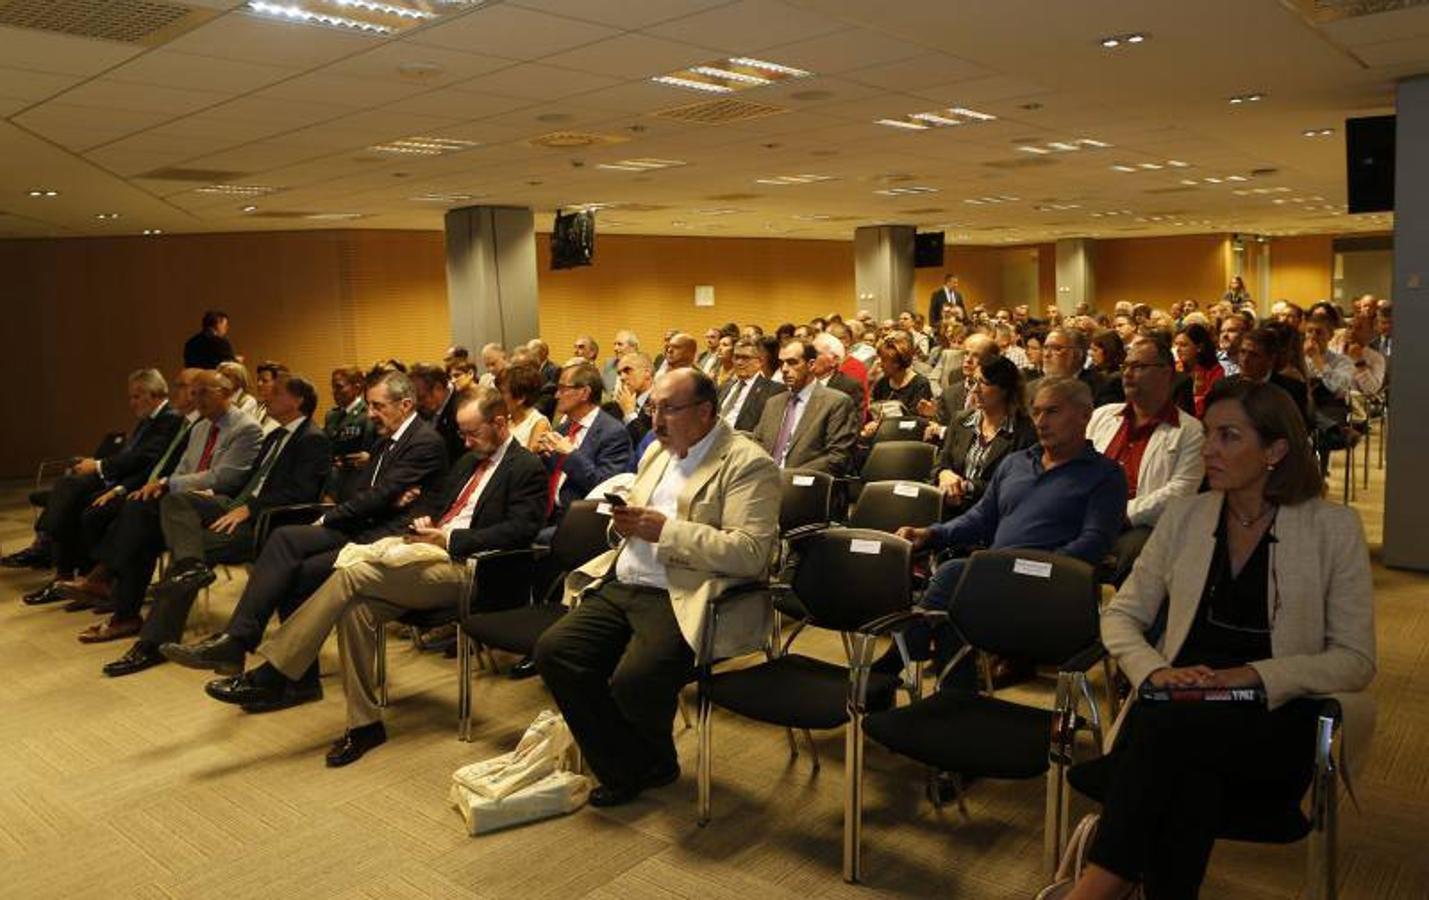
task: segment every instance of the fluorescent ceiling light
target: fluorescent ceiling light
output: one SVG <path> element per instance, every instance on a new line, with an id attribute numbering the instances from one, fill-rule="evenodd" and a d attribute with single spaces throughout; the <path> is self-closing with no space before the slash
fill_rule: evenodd
<path id="1" fill-rule="evenodd" d="M 466 150 L 479 146 L 478 142 L 426 136 L 414 136 L 367 147 L 369 151 L 386 153 L 437 156 Z"/>
<path id="2" fill-rule="evenodd" d="M 52 198 L 58 196 L 60 192 L 50 189 L 33 189 L 28 191 L 28 196 L 36 198 Z"/>
<path id="3" fill-rule="evenodd" d="M 244 213 L 253 213 L 257 211 L 258 207 L 255 205 L 247 205 L 242 207 L 240 211 Z"/>
<path id="4" fill-rule="evenodd" d="M 782 186 L 788 185 L 805 184 L 837 180 L 832 176 L 806 174 L 796 175 L 773 176 L 765 178 L 755 179 L 755 183 Z"/>
<path id="5" fill-rule="evenodd" d="M 312 213 L 304 216 L 305 219 L 326 221 L 349 220 L 363 217 L 364 214 L 351 212 L 342 212 L 340 213 Z"/>
<path id="6" fill-rule="evenodd" d="M 120 214 L 111 212 L 112 213 L 104 213 L 96 214 L 95 218 L 104 221 L 119 219 Z"/>
<path id="7" fill-rule="evenodd" d="M 463 193 L 445 193 L 435 192 L 412 196 L 408 199 L 415 201 L 430 202 L 440 202 L 449 203 L 467 201 L 474 199 L 479 195 Z"/>
<path id="8" fill-rule="evenodd" d="M 144 229 L 142 233 L 144 235 L 152 236 L 155 235 L 161 235 L 163 232 L 159 229 Z"/>
<path id="9" fill-rule="evenodd" d="M 997 116 L 961 107 L 953 107 L 947 111 L 952 114 L 977 121 L 991 121 L 996 119 Z"/>
<path id="10" fill-rule="evenodd" d="M 737 208 L 699 208 L 693 210 L 694 214 L 713 216 L 720 216 L 740 213 L 745 211 Z"/>
<path id="11" fill-rule="evenodd" d="M 874 193 L 886 196 L 900 196 L 924 194 L 937 192 L 938 189 L 925 186 L 906 186 L 875 190 Z"/>
<path id="12" fill-rule="evenodd" d="M 892 119 L 879 119 L 874 122 L 883 125 L 913 130 L 928 130 L 929 126 L 920 122 Z"/>
<path id="13" fill-rule="evenodd" d="M 949 127 L 995 120 L 997 116 L 961 107 L 951 107 L 943 109 L 912 113 L 899 118 L 886 118 L 875 120 L 876 124 L 913 130 L 927 130 L 931 127 Z"/>
<path id="14" fill-rule="evenodd" d="M 1106 149 L 1113 146 L 1109 143 L 1095 139 L 1081 138 L 1068 141 L 1054 141 L 1044 145 L 1020 145 L 1017 149 L 1026 152 L 1040 155 L 1057 152 L 1072 152 L 1084 149 Z"/>
<path id="15" fill-rule="evenodd" d="M 615 163 L 597 164 L 598 169 L 639 172 L 644 171 L 649 171 L 667 168 L 680 167 L 688 164 L 684 161 L 649 158 L 641 158 L 620 161 Z"/>
<path id="16" fill-rule="evenodd" d="M 278 188 L 265 186 L 253 185 L 215 184 L 195 189 L 195 192 L 200 193 L 239 196 L 259 196 L 277 192 Z"/>
<path id="17" fill-rule="evenodd" d="M 287 0 L 283 3 L 272 0 L 250 0 L 246 4 L 247 11 L 262 18 L 300 24 L 316 25 L 374 35 L 395 35 L 438 19 L 445 13 L 478 4 L 481 0 Z"/>
<path id="18" fill-rule="evenodd" d="M 745 57 L 732 58 L 729 62 L 736 65 L 765 71 L 790 78 L 801 78 L 812 74 L 808 71 L 768 61 Z"/>
<path id="19" fill-rule="evenodd" d="M 653 77 L 651 81 L 670 86 L 711 93 L 728 93 L 756 88 L 806 77 L 813 74 L 807 71 L 773 62 L 747 57 L 736 57 L 713 61 Z"/>
<path id="20" fill-rule="evenodd" d="M 1310 129 L 1304 130 L 1302 133 L 1303 136 L 1309 138 L 1330 136 L 1335 133 L 1335 129 L 1327 127 L 1326 128 Z"/>
<path id="21" fill-rule="evenodd" d="M 736 89 L 726 85 L 673 75 L 655 76 L 652 81 L 666 85 L 714 93 L 729 93 Z"/>
<path id="22" fill-rule="evenodd" d="M 736 81 L 758 86 L 772 83 L 770 79 L 761 76 L 723 69 L 713 66 L 694 66 L 688 71 L 727 81 Z"/>

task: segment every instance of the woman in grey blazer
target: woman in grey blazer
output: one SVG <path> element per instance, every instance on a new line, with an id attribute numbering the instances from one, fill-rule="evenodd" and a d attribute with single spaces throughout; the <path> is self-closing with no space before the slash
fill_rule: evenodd
<path id="1" fill-rule="evenodd" d="M 1274 809 L 1299 801 L 1312 777 L 1316 705 L 1309 697 L 1364 691 L 1375 673 L 1373 602 L 1368 552 L 1356 512 L 1322 500 L 1323 483 L 1295 404 L 1275 386 L 1236 380 L 1217 384 L 1207 401 L 1204 453 L 1210 492 L 1171 501 L 1127 581 L 1102 616 L 1102 640 L 1137 691 L 1116 725 L 1102 819 L 1083 875 L 1070 898 L 1120 898 L 1137 881 L 1150 899 L 1196 897 L 1215 840 L 1224 798 Z M 1158 688 L 1217 688 L 1246 688 L 1264 696 L 1253 702 L 1159 701 L 1145 693 Z M 1344 698 L 1346 741 L 1352 743 L 1373 721 L 1366 695 Z M 1144 637 L 1165 606 L 1166 629 L 1154 646 Z"/>

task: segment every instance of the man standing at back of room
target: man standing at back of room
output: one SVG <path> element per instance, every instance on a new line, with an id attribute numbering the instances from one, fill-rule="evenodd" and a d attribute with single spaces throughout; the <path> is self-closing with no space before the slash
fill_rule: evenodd
<path id="1" fill-rule="evenodd" d="M 954 306 L 961 308 L 966 313 L 965 299 L 959 290 L 959 281 L 956 275 L 947 272 L 942 285 L 931 294 L 928 322 L 935 332 L 939 329 L 947 307 Z"/>
<path id="2" fill-rule="evenodd" d="M 200 331 L 188 339 L 183 350 L 184 364 L 185 368 L 204 369 L 216 369 L 220 363 L 238 359 L 227 337 L 229 330 L 229 316 L 221 310 L 209 310 L 203 314 Z"/>

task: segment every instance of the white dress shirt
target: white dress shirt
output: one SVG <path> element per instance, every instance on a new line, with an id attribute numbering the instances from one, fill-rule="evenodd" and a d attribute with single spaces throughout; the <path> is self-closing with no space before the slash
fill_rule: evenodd
<path id="1" fill-rule="evenodd" d="M 580 429 L 571 440 L 573 445 L 572 453 L 581 446 L 584 440 L 589 433 L 600 411 L 599 407 L 593 407 L 588 413 L 579 420 Z M 567 477 L 563 468 L 556 486 L 556 493 L 557 499 Z"/>
<path id="2" fill-rule="evenodd" d="M 451 519 L 440 527 L 448 540 L 454 530 L 469 528 L 475 509 L 491 479 L 492 475 L 501 463 L 507 450 L 515 439 L 509 436 L 507 441 L 502 444 L 493 452 L 475 488 L 460 511 Z"/>
<path id="3" fill-rule="evenodd" d="M 280 426 L 286 433 L 278 439 L 270 454 L 275 460 L 283 451 L 286 444 L 307 419 L 307 416 L 300 416 L 284 426 Z M 260 480 L 252 492 L 252 496 L 256 497 L 260 494 L 266 482 L 269 472 L 264 472 Z M 260 470 L 267 459 L 266 455 L 257 462 Z"/>
<path id="4" fill-rule="evenodd" d="M 677 519 L 678 500 L 690 477 L 703 461 L 714 441 L 718 429 L 712 429 L 709 433 L 692 447 L 683 459 L 670 458 L 665 469 L 647 502 L 647 507 L 657 510 L 670 520 Z M 616 577 L 620 583 L 668 589 L 668 578 L 666 568 L 657 558 L 657 545 L 635 537 L 625 539 L 623 549 L 616 561 Z"/>
<path id="5" fill-rule="evenodd" d="M 390 437 L 390 442 L 387 446 L 388 449 L 396 444 L 405 433 L 405 432 L 418 417 L 416 412 L 414 411 L 404 420 Z M 376 462 L 369 485 L 375 484 L 380 472 L 381 466 L 386 456 L 380 454 Z"/>
<path id="6" fill-rule="evenodd" d="M 736 392 L 736 399 L 734 403 L 725 413 L 723 417 L 728 425 L 733 428 L 746 401 L 757 380 L 762 376 L 757 374 L 747 379 L 735 379 L 729 390 Z"/>

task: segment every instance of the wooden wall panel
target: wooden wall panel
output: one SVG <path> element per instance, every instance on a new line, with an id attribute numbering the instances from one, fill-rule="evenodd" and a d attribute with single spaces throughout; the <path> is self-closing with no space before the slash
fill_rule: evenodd
<path id="1" fill-rule="evenodd" d="M 1172 303 L 1194 297 L 1203 307 L 1220 299 L 1227 287 L 1226 250 L 1227 238 L 1221 234 L 1167 237 L 1097 240 L 1094 252 L 1095 308 L 1109 313 L 1118 301 L 1144 302 L 1156 308 L 1166 309 Z"/>
<path id="2" fill-rule="evenodd" d="M 1334 260 L 1333 237 L 1328 235 L 1274 237 L 1270 244 L 1270 300 L 1288 299 L 1304 307 L 1331 296 Z"/>

